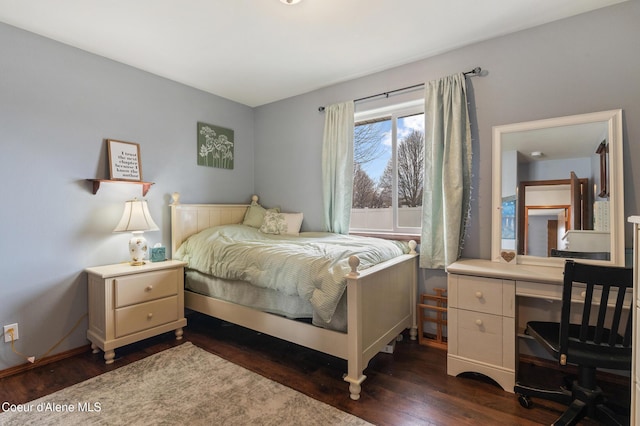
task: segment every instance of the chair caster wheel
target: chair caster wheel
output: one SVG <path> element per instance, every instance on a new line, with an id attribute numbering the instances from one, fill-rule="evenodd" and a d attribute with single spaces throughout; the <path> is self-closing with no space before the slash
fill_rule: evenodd
<path id="1" fill-rule="evenodd" d="M 529 409 L 533 406 L 531 399 L 527 396 L 523 395 L 518 395 L 518 401 L 522 407 Z"/>

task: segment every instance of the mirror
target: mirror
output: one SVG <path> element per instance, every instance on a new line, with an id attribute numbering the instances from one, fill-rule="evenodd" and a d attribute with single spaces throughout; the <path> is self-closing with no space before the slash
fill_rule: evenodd
<path id="1" fill-rule="evenodd" d="M 503 252 L 515 252 L 517 263 L 563 267 L 566 257 L 594 263 L 621 265 L 625 264 L 622 150 L 622 110 L 607 111 L 498 126 L 493 127 L 492 260 L 501 262 Z"/>

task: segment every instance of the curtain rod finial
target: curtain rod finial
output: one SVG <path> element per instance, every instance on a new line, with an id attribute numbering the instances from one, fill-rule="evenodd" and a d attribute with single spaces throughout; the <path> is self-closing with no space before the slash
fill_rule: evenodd
<path id="1" fill-rule="evenodd" d="M 482 68 L 480 67 L 476 67 L 471 70 L 463 73 L 463 74 L 465 77 L 470 76 L 468 77 L 478 76 L 482 76 Z"/>
<path id="2" fill-rule="evenodd" d="M 318 110 L 319 112 L 323 112 L 325 111 L 325 107 L 324 106 L 320 106 L 319 108 L 318 106 Z"/>

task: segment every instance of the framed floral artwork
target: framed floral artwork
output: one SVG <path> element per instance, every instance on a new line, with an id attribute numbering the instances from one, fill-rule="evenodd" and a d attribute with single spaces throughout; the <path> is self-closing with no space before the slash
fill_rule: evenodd
<path id="1" fill-rule="evenodd" d="M 197 164 L 203 166 L 227 169 L 234 169 L 234 130 L 205 123 L 197 122 Z"/>

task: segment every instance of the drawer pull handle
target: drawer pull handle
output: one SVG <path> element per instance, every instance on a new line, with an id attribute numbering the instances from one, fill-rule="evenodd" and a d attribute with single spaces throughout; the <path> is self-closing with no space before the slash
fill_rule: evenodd
<path id="1" fill-rule="evenodd" d="M 584 300 L 586 297 L 586 292 L 584 291 L 582 293 L 581 291 L 581 296 Z"/>
<path id="2" fill-rule="evenodd" d="M 483 321 L 481 319 L 477 319 L 476 321 L 475 319 L 475 323 L 477 326 L 481 326 L 483 325 Z"/>
<path id="3" fill-rule="evenodd" d="M 483 293 L 479 291 L 478 290 L 475 294 L 475 297 L 479 299 L 481 299 L 483 297 Z"/>
<path id="4" fill-rule="evenodd" d="M 151 285 L 148 286 L 144 289 L 147 291 L 151 291 L 153 288 L 153 286 Z"/>
<path id="5" fill-rule="evenodd" d="M 147 315 L 147 319 L 152 319 L 153 315 L 153 313 L 148 313 Z"/>

